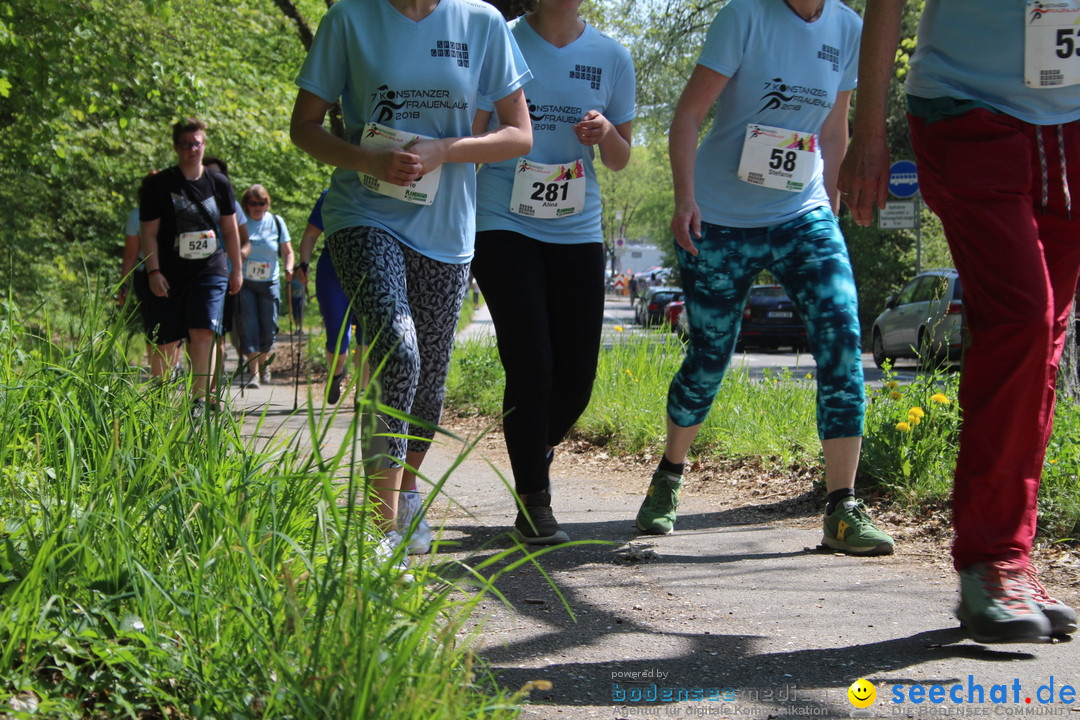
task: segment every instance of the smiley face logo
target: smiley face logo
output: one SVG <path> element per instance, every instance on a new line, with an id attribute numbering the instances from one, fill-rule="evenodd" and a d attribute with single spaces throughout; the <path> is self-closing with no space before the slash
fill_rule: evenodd
<path id="1" fill-rule="evenodd" d="M 874 685 L 866 679 L 861 678 L 852 683 L 847 692 L 849 700 L 854 707 L 862 709 L 866 708 L 873 704 L 876 698 L 876 689 Z"/>

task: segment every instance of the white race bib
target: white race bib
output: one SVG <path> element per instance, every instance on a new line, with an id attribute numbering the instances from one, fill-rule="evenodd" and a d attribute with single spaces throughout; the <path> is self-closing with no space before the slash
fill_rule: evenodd
<path id="1" fill-rule="evenodd" d="M 1063 87 L 1080 83 L 1080 0 L 1027 0 L 1025 16 L 1025 46 L 1024 81 L 1027 86 L 1034 89 Z"/>
<path id="2" fill-rule="evenodd" d="M 207 258 L 217 250 L 218 246 L 216 235 L 213 230 L 181 233 L 176 239 L 176 248 L 179 255 L 182 259 L 195 260 Z"/>
<path id="3" fill-rule="evenodd" d="M 365 173 L 359 173 L 362 184 L 372 191 L 409 202 L 422 205 L 431 205 L 438 191 L 442 165 L 406 186 L 401 186 L 378 179 Z M 431 139 L 425 136 L 396 130 L 371 121 L 366 125 L 360 144 L 370 149 L 393 147 L 403 147 L 413 141 Z"/>
<path id="4" fill-rule="evenodd" d="M 738 171 L 738 178 L 751 184 L 793 192 L 802 192 L 813 179 L 818 157 L 818 140 L 816 134 L 750 123 L 747 127 L 743 150 Z"/>
<path id="5" fill-rule="evenodd" d="M 585 203 L 586 181 L 583 162 L 579 159 L 568 163 L 542 164 L 520 157 L 516 168 L 510 207 L 511 212 L 525 216 L 548 219 L 573 215 L 581 212 Z"/>
<path id="6" fill-rule="evenodd" d="M 266 281 L 271 279 L 271 271 L 273 263 L 269 262 L 258 262 L 246 260 L 243 267 L 245 279 L 255 281 Z"/>

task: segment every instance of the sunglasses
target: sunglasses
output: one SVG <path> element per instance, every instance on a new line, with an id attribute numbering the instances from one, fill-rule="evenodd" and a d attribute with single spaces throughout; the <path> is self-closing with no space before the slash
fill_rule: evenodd
<path id="1" fill-rule="evenodd" d="M 262 207 L 268 205 L 268 200 L 251 200 L 247 205 L 254 207 Z"/>
<path id="2" fill-rule="evenodd" d="M 205 141 L 198 141 L 194 142 L 178 142 L 176 145 L 178 148 L 191 151 L 192 150 L 196 150 L 201 148 L 205 145 Z"/>

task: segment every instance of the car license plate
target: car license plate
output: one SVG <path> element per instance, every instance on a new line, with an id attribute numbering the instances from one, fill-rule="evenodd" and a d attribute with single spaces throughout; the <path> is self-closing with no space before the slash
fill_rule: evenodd
<path id="1" fill-rule="evenodd" d="M 767 313 L 767 318 L 785 319 L 789 319 L 793 317 L 793 311 L 771 311 Z"/>

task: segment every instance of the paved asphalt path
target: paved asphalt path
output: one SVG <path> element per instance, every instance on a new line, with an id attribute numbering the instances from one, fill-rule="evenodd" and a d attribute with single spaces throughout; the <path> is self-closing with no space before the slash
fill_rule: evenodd
<path id="1" fill-rule="evenodd" d="M 530 565 L 504 575 L 496 585 L 508 601 L 484 600 L 472 639 L 500 686 L 514 690 L 531 681 L 548 681 L 532 692 L 522 716 L 528 720 L 594 718 L 917 717 L 1047 715 L 1080 719 L 1080 643 L 1067 641 L 1044 645 L 981 645 L 966 638 L 953 615 L 958 592 L 943 546 L 938 553 L 898 552 L 894 557 L 862 559 L 816 552 L 821 526 L 817 516 L 771 521 L 767 505 L 755 516 L 716 508 L 713 495 L 685 493 L 676 532 L 663 538 L 637 536 L 632 522 L 641 498 L 638 483 L 582 481 L 556 463 L 553 483 L 557 516 L 572 538 L 604 541 L 554 549 L 538 560 L 546 575 Z M 478 562 L 514 545 L 506 534 L 516 511 L 500 477 L 511 471 L 478 449 L 458 464 L 461 443 L 445 439 L 433 446 L 423 469 L 431 482 L 446 481 L 428 514 L 442 537 L 436 554 L 414 558 L 416 563 Z M 262 436 L 306 431 L 307 387 L 300 386 L 299 415 L 293 413 L 294 386 L 275 383 L 234 398 L 232 406 L 263 415 Z M 866 709 L 857 709 L 848 698 L 848 686 L 863 677 L 876 687 L 876 700 Z M 331 424 L 325 443 L 332 447 L 349 421 L 344 411 Z M 481 311 L 467 334 L 490 332 L 490 323 Z M 1067 587 L 1061 597 L 1076 602 L 1080 591 Z"/>

